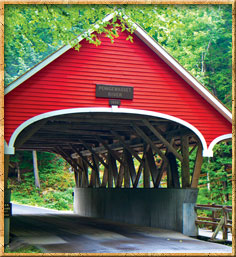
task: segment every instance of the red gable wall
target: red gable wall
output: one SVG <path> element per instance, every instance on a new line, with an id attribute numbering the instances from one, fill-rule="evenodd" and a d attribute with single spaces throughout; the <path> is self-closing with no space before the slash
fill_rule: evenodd
<path id="1" fill-rule="evenodd" d="M 126 108 L 139 109 L 159 112 L 177 117 L 190 123 L 198 129 L 204 136 L 208 145 L 210 144 L 213 139 L 224 134 L 232 133 L 231 124 L 209 104 L 177 74 L 144 44 L 141 40 L 134 36 L 134 44 L 126 40 L 128 33 L 122 32 L 119 37 L 115 39 L 115 43 L 111 44 L 110 40 L 102 35 L 102 45 L 97 47 L 83 40 L 82 45 L 79 52 L 73 49 L 69 50 L 5 96 L 5 138 L 7 143 L 15 129 L 23 122 L 37 115 L 47 112 L 61 109 L 85 107 L 109 107 L 107 99 L 95 98 L 95 84 L 102 84 L 134 86 L 134 100 L 121 100 L 121 107 Z"/>

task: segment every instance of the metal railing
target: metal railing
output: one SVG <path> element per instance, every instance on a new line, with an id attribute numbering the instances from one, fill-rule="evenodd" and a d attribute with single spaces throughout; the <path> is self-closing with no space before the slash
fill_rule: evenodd
<path id="1" fill-rule="evenodd" d="M 230 215 L 232 218 L 232 206 L 214 205 L 209 205 L 197 204 L 195 207 L 196 214 L 198 210 L 204 211 L 208 211 L 208 214 L 204 213 L 206 216 L 198 216 L 198 213 L 197 215 L 197 219 L 194 223 L 198 226 L 203 226 L 208 228 L 210 227 L 211 228 L 213 233 L 211 238 L 213 241 L 216 237 L 219 231 L 222 230 L 222 237 L 223 241 L 228 239 L 228 235 L 229 229 L 230 229 L 232 233 L 232 220 L 230 219 Z M 201 214 L 203 214 L 203 213 L 202 211 Z"/>

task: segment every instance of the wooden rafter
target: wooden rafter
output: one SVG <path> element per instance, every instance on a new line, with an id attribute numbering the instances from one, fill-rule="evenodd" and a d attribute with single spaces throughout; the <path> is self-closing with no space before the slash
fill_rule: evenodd
<path id="1" fill-rule="evenodd" d="M 127 144 L 125 142 L 119 134 L 114 131 L 111 131 L 114 136 L 118 139 L 125 149 L 127 149 L 141 164 L 142 160 L 137 153 L 138 152 L 136 152 Z"/>
<path id="2" fill-rule="evenodd" d="M 72 160 L 74 159 L 70 157 L 70 155 L 65 152 L 61 146 L 57 146 L 54 151 L 56 152 L 64 158 L 75 170 L 78 170 L 78 168 L 82 170 L 83 168 L 76 162 L 74 161 L 76 160 Z"/>
<path id="3" fill-rule="evenodd" d="M 190 156 L 194 150 L 195 150 L 198 145 L 197 142 L 192 148 L 189 153 Z"/>
<path id="4" fill-rule="evenodd" d="M 160 172 L 158 174 L 156 181 L 156 187 L 159 187 L 161 180 L 165 170 L 167 169 L 168 163 L 167 163 L 163 160 L 162 159 L 161 169 L 160 167 Z"/>
<path id="5" fill-rule="evenodd" d="M 115 151 L 111 149 L 112 148 L 108 146 L 108 145 L 101 137 L 97 136 L 96 137 L 98 141 L 99 142 L 103 145 L 112 156 L 122 164 L 122 161 L 118 155 Z"/>
<path id="6" fill-rule="evenodd" d="M 183 160 L 183 158 L 175 149 L 161 134 L 157 129 L 153 127 L 151 123 L 147 120 L 143 120 L 144 123 L 153 133 L 168 149 L 170 151 L 181 161 Z"/>
<path id="7" fill-rule="evenodd" d="M 72 145 L 70 145 L 71 149 L 76 153 L 82 158 L 84 162 L 86 162 L 89 167 L 94 171 L 95 171 L 96 176 L 99 184 L 100 185 L 99 171 L 98 171 L 96 167 L 89 162 L 80 152 L 78 149 L 77 149 Z"/>
<path id="8" fill-rule="evenodd" d="M 92 147 L 89 146 L 84 140 L 80 140 L 83 145 L 94 155 L 95 155 L 98 160 L 102 163 L 104 167 L 108 168 L 108 166 L 104 161 L 92 148 Z"/>
<path id="9" fill-rule="evenodd" d="M 139 136 L 148 144 L 150 144 L 150 145 L 153 149 L 154 150 L 155 150 L 162 159 L 166 160 L 166 158 L 164 154 L 162 152 L 153 142 L 139 127 L 134 124 L 133 123 L 133 127 Z"/>
<path id="10" fill-rule="evenodd" d="M 182 136 L 181 139 L 181 149 L 183 157 L 183 160 L 181 166 L 182 185 L 182 188 L 186 188 L 190 187 L 190 179 L 189 162 L 189 145 L 188 136 Z"/>

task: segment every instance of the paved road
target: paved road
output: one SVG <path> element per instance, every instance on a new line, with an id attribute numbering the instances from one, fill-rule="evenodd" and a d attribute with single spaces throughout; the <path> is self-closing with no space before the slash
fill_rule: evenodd
<path id="1" fill-rule="evenodd" d="M 40 208 L 41 214 L 29 213 L 37 210 L 28 209 L 28 214 L 19 214 L 20 211 L 18 207 L 18 212 L 13 206 L 13 216 L 11 220 L 11 233 L 15 235 L 11 247 L 25 243 L 39 247 L 45 252 L 52 253 L 143 253 L 208 253 L 212 252 L 219 253 L 232 253 L 232 248 L 224 245 L 202 241 L 185 236 L 180 233 L 167 230 L 111 222 L 100 219 L 89 218 L 76 215 L 44 210 Z"/>
<path id="2" fill-rule="evenodd" d="M 21 215 L 28 214 L 26 215 L 39 214 L 56 214 L 62 213 L 67 214 L 74 213 L 71 211 L 60 211 L 46 208 L 40 207 L 36 207 L 25 205 L 21 205 L 12 203 L 12 214 L 15 215 Z"/>

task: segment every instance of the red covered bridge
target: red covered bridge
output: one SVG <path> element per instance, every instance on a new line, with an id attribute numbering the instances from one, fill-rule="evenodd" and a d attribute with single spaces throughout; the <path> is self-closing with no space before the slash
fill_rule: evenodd
<path id="1" fill-rule="evenodd" d="M 229 110 L 192 76 L 187 71 L 138 25 L 134 23 L 133 43 L 126 40 L 128 32 L 120 32 L 113 45 L 102 33 L 100 37 L 102 44 L 98 47 L 79 37 L 81 48 L 77 51 L 68 46 L 63 47 L 9 85 L 5 90 L 5 155 L 14 154 L 15 150 L 33 150 L 54 152 L 60 154 L 74 168 L 76 181 L 75 198 L 75 212 L 89 216 L 105 217 L 117 220 L 174 229 L 189 234 L 194 234 L 193 229 L 184 218 L 191 209 L 196 200 L 198 178 L 200 173 L 203 156 L 211 157 L 213 153 L 212 149 L 216 143 L 232 137 L 232 116 Z M 189 156 L 197 148 L 194 170 L 189 169 Z M 160 188 L 164 177 L 167 177 L 167 189 Z M 181 164 L 181 177 L 178 171 L 178 159 Z M 113 19 L 113 15 L 108 15 L 105 20 Z M 142 218 L 148 213 L 149 217 Z M 154 187 L 154 191 L 147 188 Z M 146 214 L 142 210 L 146 208 Z"/>

